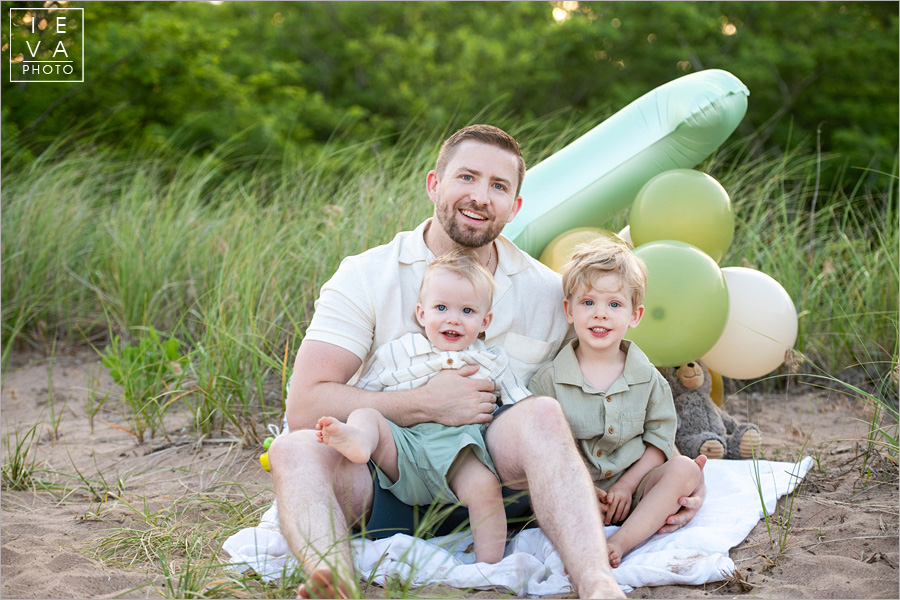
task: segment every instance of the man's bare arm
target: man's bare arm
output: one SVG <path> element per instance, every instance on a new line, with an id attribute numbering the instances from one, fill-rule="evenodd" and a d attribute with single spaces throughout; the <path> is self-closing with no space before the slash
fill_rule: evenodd
<path id="1" fill-rule="evenodd" d="M 469 366 L 457 371 L 446 371 L 436 376 L 424 386 L 417 389 L 391 392 L 374 392 L 345 385 L 361 366 L 361 360 L 352 352 L 325 342 L 306 340 L 301 343 L 296 357 L 287 404 L 287 417 L 290 430 L 314 428 L 317 420 L 325 414 L 345 421 L 350 412 L 358 408 L 369 407 L 377 409 L 388 419 L 402 426 L 432 421 L 450 425 L 490 422 L 494 407 L 493 384 L 490 380 L 476 379 L 465 377 L 477 371 L 477 367 Z"/>

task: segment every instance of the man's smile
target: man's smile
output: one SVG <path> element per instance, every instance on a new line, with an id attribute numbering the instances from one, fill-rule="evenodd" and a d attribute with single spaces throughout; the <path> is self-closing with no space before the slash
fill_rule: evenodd
<path id="1" fill-rule="evenodd" d="M 481 214 L 475 212 L 468 209 L 461 208 L 459 211 L 462 215 L 471 219 L 482 221 L 486 221 L 489 219 Z"/>

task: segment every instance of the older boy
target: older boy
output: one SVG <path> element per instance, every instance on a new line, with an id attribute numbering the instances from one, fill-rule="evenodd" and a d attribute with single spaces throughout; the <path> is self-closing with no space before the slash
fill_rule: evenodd
<path id="1" fill-rule="evenodd" d="M 700 483 L 701 467 L 685 456 L 673 456 L 676 416 L 673 400 L 668 384 L 636 345 L 623 339 L 630 328 L 637 327 L 642 318 L 647 276 L 645 264 L 624 245 L 602 238 L 580 248 L 563 270 L 564 309 L 568 322 L 574 326 L 577 339 L 562 349 L 554 361 L 540 370 L 528 385 L 535 394 L 555 397 L 560 403 L 595 485 L 606 525 L 625 522 L 607 541 L 610 563 L 615 569 L 629 551 L 658 530 L 679 506 L 679 499 L 690 493 Z"/>

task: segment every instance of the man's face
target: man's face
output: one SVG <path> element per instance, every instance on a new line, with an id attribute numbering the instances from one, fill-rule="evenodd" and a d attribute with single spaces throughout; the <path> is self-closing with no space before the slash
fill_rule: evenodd
<path id="1" fill-rule="evenodd" d="M 482 142 L 467 140 L 458 146 L 448 162 L 444 173 L 439 175 L 434 171 L 429 173 L 427 181 L 428 193 L 435 205 L 435 218 L 450 238 L 461 247 L 477 248 L 492 242 L 501 232 L 504 226 L 514 218 L 521 206 L 521 197 L 515 196 L 518 185 L 518 165 L 516 156 L 510 152 Z"/>

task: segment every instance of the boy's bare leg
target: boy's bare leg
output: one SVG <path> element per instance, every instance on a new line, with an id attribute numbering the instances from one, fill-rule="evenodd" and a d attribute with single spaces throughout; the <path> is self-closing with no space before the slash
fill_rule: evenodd
<path id="1" fill-rule="evenodd" d="M 701 468 L 692 460 L 684 456 L 675 456 L 649 475 L 643 497 L 619 529 L 607 541 L 610 563 L 614 568 L 618 567 L 625 555 L 656 532 L 665 524 L 667 517 L 675 512 L 679 506 L 679 499 L 690 494 L 700 481 Z"/>
<path id="2" fill-rule="evenodd" d="M 388 421 L 375 409 L 363 408 L 351 412 L 345 423 L 328 416 L 319 419 L 316 426 L 316 435 L 318 441 L 336 450 L 353 463 L 365 464 L 371 459 L 395 483 L 399 477 L 397 449 Z"/>
<path id="3" fill-rule="evenodd" d="M 559 552 L 581 598 L 625 598 L 615 579 L 607 560 L 608 552 L 595 488 L 572 437 L 571 430 L 557 401 L 547 397 L 538 397 L 521 401 L 498 417 L 487 429 L 486 442 L 503 484 L 514 489 L 528 489 L 534 511 L 542 529 Z"/>
<path id="4" fill-rule="evenodd" d="M 373 489 L 372 479 L 367 466 L 352 463 L 334 450 L 316 441 L 315 430 L 301 430 L 277 438 L 269 450 L 272 477 L 277 498 L 280 528 L 291 549 L 301 562 L 310 578 L 297 590 L 300 597 L 318 596 L 325 598 L 360 597 L 359 584 L 354 570 L 349 540 L 350 526 L 367 515 L 371 508 Z"/>
<path id="5" fill-rule="evenodd" d="M 470 450 L 466 450 L 464 455 L 458 459 L 459 464 L 449 482 L 451 488 L 462 504 L 468 507 L 470 524 L 474 541 L 475 553 L 477 562 L 496 563 L 503 559 L 506 543 L 507 527 L 502 495 L 498 479 Z"/>

